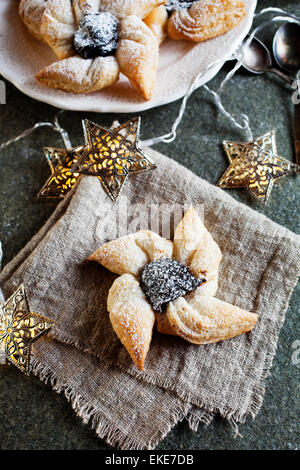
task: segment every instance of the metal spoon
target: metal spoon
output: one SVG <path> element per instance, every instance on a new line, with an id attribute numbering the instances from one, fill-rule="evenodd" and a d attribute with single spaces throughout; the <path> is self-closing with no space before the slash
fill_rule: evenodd
<path id="1" fill-rule="evenodd" d="M 243 67 L 250 72 L 258 74 L 262 74 L 266 72 L 270 72 L 278 76 L 284 80 L 292 86 L 293 81 L 290 77 L 285 74 L 272 66 L 272 58 L 270 53 L 266 46 L 262 42 L 256 38 L 253 38 L 249 45 L 244 48 L 244 57 L 242 63 Z M 248 40 L 246 38 L 245 42 Z"/>
<path id="2" fill-rule="evenodd" d="M 295 73 L 300 69 L 300 24 L 288 22 L 281 26 L 277 31 L 274 37 L 273 44 L 273 51 L 274 57 L 278 65 L 284 69 L 290 72 Z"/>
<path id="3" fill-rule="evenodd" d="M 291 23 L 291 22 L 283 25 L 279 28 L 274 37 L 273 44 L 273 53 L 276 61 L 281 67 L 290 72 L 294 73 L 298 73 L 298 78 L 300 75 L 300 25 L 297 23 Z M 295 141 L 296 163 L 300 166 L 300 104 L 294 104 L 294 131 Z M 300 93 L 299 81 L 298 83 L 299 95 Z"/>

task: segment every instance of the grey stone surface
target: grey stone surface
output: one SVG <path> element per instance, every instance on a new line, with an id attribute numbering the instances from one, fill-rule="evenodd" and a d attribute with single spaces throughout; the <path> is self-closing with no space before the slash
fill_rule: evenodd
<path id="1" fill-rule="evenodd" d="M 277 352 L 271 373 L 267 381 L 267 390 L 262 408 L 254 422 L 250 418 L 238 428 L 243 437 L 236 438 L 229 424 L 218 417 L 209 427 L 201 426 L 197 432 L 190 431 L 185 423 L 178 424 L 157 448 L 162 450 L 183 449 L 299 449 L 300 441 L 298 420 L 299 400 L 299 376 L 300 364 L 293 363 L 292 356 L 296 340 L 300 340 L 299 324 L 298 319 L 300 292 L 299 285 L 294 291 L 280 337 Z M 105 449 L 110 448 L 76 417 L 66 400 L 34 377 L 26 378 L 14 367 L 2 366 L 0 370 L 0 449 Z M 50 173 L 42 151 L 44 145 L 61 146 L 59 135 L 45 128 L 0 152 L 0 239 L 3 243 L 5 264 L 22 248 L 44 223 L 56 207 L 56 201 L 39 201 L 34 197 Z M 202 89 L 196 91 L 190 100 L 175 143 L 156 145 L 157 149 L 189 168 L 199 176 L 215 184 L 228 165 L 221 144 L 224 139 L 243 140 L 244 136 L 235 130 L 216 110 L 209 95 Z M 256 76 L 240 71 L 226 88 L 223 97 L 225 107 L 234 112 L 243 112 L 249 115 L 253 133 L 258 136 L 272 129 L 276 129 L 279 154 L 293 160 L 293 111 L 290 91 L 286 85 L 274 76 Z M 48 105 L 34 101 L 16 90 L 11 84 L 7 83 L 7 105 L 0 105 L 0 141 L 3 142 L 39 121 L 52 120 L 57 111 Z M 254 201 L 245 190 L 231 190 L 232 196 L 299 234 L 299 221 L 300 205 L 299 201 L 300 179 L 292 177 L 275 186 L 269 204 L 265 207 Z M 180 103 L 177 102 L 142 113 L 142 138 L 148 138 L 169 131 L 172 120 L 176 117 Z M 80 144 L 82 138 L 81 119 L 85 117 L 108 126 L 117 116 L 111 114 L 99 115 L 89 113 L 69 112 L 62 116 L 61 123 L 69 131 L 73 144 Z M 261 0 L 258 7 L 277 6 L 300 15 L 300 5 L 297 1 Z M 228 63 L 210 85 L 215 89 L 232 65 Z M 270 45 L 276 27 L 271 27 L 264 35 L 265 41 Z M 117 117 L 123 122 L 133 115 L 124 115 Z"/>

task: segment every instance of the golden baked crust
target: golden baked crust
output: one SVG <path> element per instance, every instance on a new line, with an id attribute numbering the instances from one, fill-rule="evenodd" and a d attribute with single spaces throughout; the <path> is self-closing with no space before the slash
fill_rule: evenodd
<path id="1" fill-rule="evenodd" d="M 178 225 L 174 234 L 174 239 L 173 258 L 183 264 L 187 265 L 190 271 L 196 278 L 205 277 L 207 282 L 198 288 L 202 295 L 214 296 L 217 290 L 218 284 L 218 272 L 222 257 L 221 250 L 213 238 L 204 225 L 197 213 L 193 208 L 189 208 L 186 212 L 182 220 Z"/>
<path id="2" fill-rule="evenodd" d="M 172 242 L 161 237 L 156 233 L 146 230 L 142 230 L 129 235 L 112 241 L 103 245 L 90 256 L 88 260 L 97 262 L 112 272 L 121 275 L 127 273 L 138 276 L 144 265 L 150 262 L 155 261 L 163 257 L 170 258 L 172 255 L 173 246 Z"/>
<path id="3" fill-rule="evenodd" d="M 150 100 L 153 96 L 157 72 L 159 53 L 159 46 L 156 38 L 148 26 L 140 19 L 135 16 L 130 16 L 121 21 L 119 32 L 119 39 L 118 48 L 116 53 L 116 57 L 119 63 L 121 72 L 128 77 L 131 83 L 142 97 L 146 100 Z"/>
<path id="4" fill-rule="evenodd" d="M 93 59 L 83 59 L 77 55 L 54 63 L 44 68 L 36 74 L 36 79 L 42 84 L 49 87 L 58 89 L 69 92 L 78 93 L 90 93 L 112 85 L 118 81 L 119 77 L 119 66 L 117 61 L 114 56 L 104 57 L 100 57 Z"/>
<path id="5" fill-rule="evenodd" d="M 115 280 L 108 294 L 107 306 L 109 311 L 111 324 L 119 339 L 127 350 L 138 369 L 144 370 L 144 363 L 148 352 L 152 337 L 152 333 L 155 320 L 155 315 L 138 282 L 132 274 L 125 274 Z"/>
<path id="6" fill-rule="evenodd" d="M 172 39 L 176 40 L 183 39 L 196 42 L 204 41 L 216 37 L 225 33 L 238 25 L 246 15 L 245 5 L 242 1 L 236 0 L 203 0 L 194 3 L 189 9 L 183 9 L 173 12 L 168 22 L 168 36 Z"/>
<path id="7" fill-rule="evenodd" d="M 71 0 L 51 0 L 44 12 L 42 19 L 40 31 L 44 39 L 53 50 L 59 59 L 64 59 L 75 55 L 75 52 L 73 48 L 73 36 L 76 29 L 76 19 L 72 5 Z"/>
<path id="8" fill-rule="evenodd" d="M 37 39 L 44 42 L 44 38 L 42 36 L 40 32 L 41 23 L 43 14 L 45 9 L 47 5 L 47 0 L 21 0 L 19 7 L 19 13 L 21 18 L 27 27 L 30 33 Z"/>
<path id="9" fill-rule="evenodd" d="M 157 314 L 156 317 L 158 331 L 165 334 L 177 335 L 194 344 L 207 344 L 226 340 L 245 333 L 251 330 L 257 321 L 258 317 L 256 314 L 249 312 L 215 298 L 192 293 L 187 295 L 186 298 L 180 297 L 168 304 L 165 314 Z"/>
<path id="10" fill-rule="evenodd" d="M 160 5 L 165 3 L 165 0 L 98 0 L 98 11 L 108 11 L 115 15 L 117 18 L 122 19 L 132 15 L 142 19 L 146 17 L 154 8 Z"/>
<path id="11" fill-rule="evenodd" d="M 74 14 L 75 15 L 77 24 L 80 24 L 81 21 L 84 16 L 89 13 L 97 13 L 99 10 L 99 0 L 72 0 L 72 3 Z"/>
<path id="12" fill-rule="evenodd" d="M 160 46 L 163 43 L 167 36 L 167 32 L 168 14 L 166 8 L 162 5 L 153 9 L 150 13 L 144 20 L 146 24 L 151 30 L 156 37 Z"/>
<path id="13" fill-rule="evenodd" d="M 145 100 L 150 100 L 153 96 L 158 63 L 158 57 L 159 51 L 157 39 L 152 32 L 144 22 L 135 16 L 129 16 L 120 24 L 119 37 L 119 42 L 116 57 L 119 63 L 121 72 L 128 77 L 134 87 Z"/>

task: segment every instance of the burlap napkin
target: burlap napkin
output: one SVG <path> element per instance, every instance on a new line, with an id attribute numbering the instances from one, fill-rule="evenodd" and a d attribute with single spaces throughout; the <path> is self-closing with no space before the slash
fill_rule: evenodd
<path id="1" fill-rule="evenodd" d="M 199 422 L 209 423 L 216 412 L 234 423 L 243 422 L 248 415 L 256 415 L 262 403 L 266 376 L 271 366 L 279 334 L 291 294 L 299 276 L 300 237 L 236 201 L 225 192 L 209 184 L 165 156 L 149 149 L 148 152 L 158 165 L 158 170 L 130 177 L 119 203 L 112 203 L 95 177 L 83 177 L 73 194 L 65 199 L 45 226 L 9 265 L 0 274 L 0 283 L 7 298 L 23 281 L 26 285 L 32 309 L 55 320 L 56 324 L 50 335 L 36 343 L 33 352 L 33 371 L 44 380 L 50 379 L 55 389 L 64 391 L 76 411 L 86 422 L 92 419 L 92 424 L 98 434 L 112 444 L 128 449 L 149 448 L 155 446 L 177 421 L 186 416 L 192 428 L 196 429 Z M 224 342 L 198 347 L 177 338 L 154 333 L 144 373 L 138 371 L 114 333 L 110 324 L 106 307 L 107 292 L 114 278 L 113 274 L 96 264 L 85 262 L 85 258 L 103 243 L 125 234 L 125 218 L 130 232 L 149 227 L 149 219 L 158 225 L 156 230 L 165 232 L 167 223 L 157 224 L 158 214 L 165 222 L 170 214 L 173 227 L 178 221 L 178 208 L 184 205 L 203 209 L 204 222 L 221 248 L 223 255 L 217 297 L 259 314 L 259 320 L 252 332 Z"/>

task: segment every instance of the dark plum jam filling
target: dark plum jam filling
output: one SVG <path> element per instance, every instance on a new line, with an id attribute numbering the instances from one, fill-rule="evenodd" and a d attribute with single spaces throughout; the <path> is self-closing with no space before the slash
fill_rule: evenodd
<path id="1" fill-rule="evenodd" d="M 165 311 L 166 307 L 169 302 L 194 290 L 206 281 L 204 277 L 198 279 L 191 274 L 187 267 L 172 259 L 166 258 L 161 259 L 147 264 L 143 269 L 141 275 L 141 286 L 145 294 L 152 306 L 154 310 L 161 313 Z"/>
<path id="2" fill-rule="evenodd" d="M 192 0 L 188 1 L 182 0 L 168 0 L 166 4 L 166 8 L 169 14 L 170 14 L 174 11 L 182 9 L 186 9 L 190 8 L 194 2 L 199 0 Z"/>
<path id="3" fill-rule="evenodd" d="M 118 21 L 115 16 L 108 12 L 96 13 L 85 15 L 80 24 L 78 29 L 75 34 L 73 40 L 74 49 L 79 55 L 85 59 L 95 58 L 100 56 L 103 57 L 115 54 L 117 48 L 118 34 Z"/>

